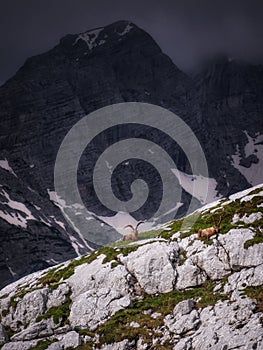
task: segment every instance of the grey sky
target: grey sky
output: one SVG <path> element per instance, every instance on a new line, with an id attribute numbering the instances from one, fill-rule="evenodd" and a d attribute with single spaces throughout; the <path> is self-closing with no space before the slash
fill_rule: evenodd
<path id="1" fill-rule="evenodd" d="M 24 62 L 27 57 L 41 53 L 53 47 L 62 36 L 71 33 L 78 33 L 92 28 L 109 24 L 117 20 L 124 19 L 132 21 L 152 35 L 164 52 L 168 54 L 180 68 L 187 71 L 195 68 L 203 59 L 218 53 L 224 53 L 231 57 L 243 58 L 255 62 L 263 62 L 263 2 L 254 0 L 223 0 L 219 1 L 215 0 L 163 0 L 153 1 L 143 0 L 94 0 L 0 0 L 0 83 L 11 77 Z"/>

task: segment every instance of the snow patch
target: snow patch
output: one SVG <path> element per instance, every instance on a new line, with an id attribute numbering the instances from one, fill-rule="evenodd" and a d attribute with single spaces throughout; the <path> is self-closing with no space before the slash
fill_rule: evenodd
<path id="1" fill-rule="evenodd" d="M 80 40 L 81 40 L 85 41 L 89 49 L 90 50 L 91 50 L 96 47 L 102 45 L 107 41 L 103 40 L 100 40 L 98 43 L 97 40 L 100 33 L 100 32 L 104 30 L 104 28 L 99 28 L 94 30 L 82 33 L 78 36 L 73 44 L 74 45 Z"/>
<path id="2" fill-rule="evenodd" d="M 59 261 L 58 261 L 54 259 L 50 259 L 45 261 L 49 264 L 55 265 L 59 264 Z"/>
<path id="3" fill-rule="evenodd" d="M 23 217 L 18 213 L 8 213 L 5 211 L 0 210 L 0 217 L 4 220 L 8 222 L 9 224 L 17 226 L 22 228 L 26 228 L 27 226 L 27 222 L 25 218 Z"/>
<path id="4" fill-rule="evenodd" d="M 7 201 L 2 203 L 7 206 L 11 209 L 15 210 L 17 212 L 8 212 L 7 209 L 3 211 L 0 211 L 0 217 L 9 223 L 13 225 L 21 227 L 26 228 L 28 220 L 33 220 L 38 221 L 32 214 L 31 212 L 23 203 L 12 200 L 8 194 L 5 190 L 0 190 L 0 193 L 5 196 L 6 200 Z"/>
<path id="5" fill-rule="evenodd" d="M 81 245 L 74 236 L 70 235 L 69 234 L 69 238 L 71 242 L 72 246 L 75 251 L 77 255 L 77 256 L 81 256 L 80 249 L 81 248 L 85 248 L 84 245 Z"/>
<path id="6" fill-rule="evenodd" d="M 98 216 L 99 219 L 105 223 L 111 226 L 118 232 L 123 235 L 126 233 L 127 233 L 127 229 L 124 229 L 124 226 L 128 224 L 135 226 L 137 225 L 138 221 L 132 217 L 129 213 L 123 212 L 119 212 L 113 216 L 110 217 Z"/>
<path id="7" fill-rule="evenodd" d="M 81 239 L 84 244 L 85 247 L 91 250 L 95 250 L 91 247 L 90 247 L 86 240 L 84 238 L 80 231 L 75 225 L 68 215 L 66 215 L 65 209 L 70 209 L 74 211 L 85 209 L 82 204 L 76 203 L 71 205 L 67 205 L 65 200 L 58 196 L 56 192 L 48 189 L 47 190 L 50 200 L 57 206 L 66 217 L 69 222 L 73 228 L 78 234 L 80 239 Z M 79 253 L 78 247 L 76 247 L 76 244 L 80 244 L 78 242 L 73 236 L 69 236 L 70 239 L 72 243 L 72 245 L 75 250 L 78 255 Z M 73 244 L 72 237 L 74 238 L 74 247 Z"/>
<path id="8" fill-rule="evenodd" d="M 16 177 L 17 177 L 17 176 L 9 164 L 7 159 L 3 160 L 0 160 L 0 166 L 1 168 L 6 170 L 10 172 L 10 173 Z"/>
<path id="9" fill-rule="evenodd" d="M 254 154 L 258 159 L 258 164 L 252 163 L 249 168 L 240 165 L 241 158 L 242 159 L 239 147 L 237 144 L 236 153 L 232 157 L 232 161 L 233 165 L 247 180 L 250 184 L 254 186 L 262 183 L 263 179 L 263 171 L 262 173 L 263 165 L 263 135 L 258 133 L 258 134 L 254 139 L 249 135 L 247 131 L 244 131 L 248 140 L 248 142 L 245 147 L 244 152 L 245 150 L 245 156 L 246 158 Z"/>
<path id="10" fill-rule="evenodd" d="M 154 227 L 156 228 L 160 226 L 161 225 L 157 225 L 158 221 L 160 221 L 161 218 L 163 218 L 168 215 L 172 213 L 174 213 L 174 217 L 176 212 L 183 204 L 182 202 L 178 202 L 175 207 L 172 208 L 160 216 L 156 218 L 153 218 L 152 222 L 150 222 L 148 223 L 152 225 L 149 228 L 149 229 Z"/>
<path id="11" fill-rule="evenodd" d="M 50 227 L 52 226 L 50 222 L 46 221 L 44 218 L 40 217 L 40 221 L 46 225 Z"/>
<path id="12" fill-rule="evenodd" d="M 201 175 L 189 175 L 182 172 L 177 169 L 171 169 L 172 171 L 176 176 L 177 177 L 180 184 L 184 190 L 196 198 L 202 203 L 200 204 L 206 204 L 215 201 L 216 198 L 219 198 L 217 194 L 216 188 L 217 184 L 216 180 L 212 178 L 207 178 Z M 204 197 L 205 192 L 208 187 L 208 191 L 206 197 Z"/>
<path id="13" fill-rule="evenodd" d="M 6 197 L 7 201 L 8 202 L 4 204 L 6 204 L 11 208 L 19 211 L 24 213 L 28 218 L 29 219 L 36 220 L 36 219 L 32 214 L 31 212 L 23 203 L 12 200 L 8 194 L 5 190 L 1 190 L 0 192 Z"/>
<path id="14" fill-rule="evenodd" d="M 57 225 L 59 225 L 62 229 L 66 231 L 66 227 L 65 227 L 64 223 L 58 220 L 53 216 L 50 216 L 54 221 Z"/>
<path id="15" fill-rule="evenodd" d="M 16 275 L 16 274 L 12 269 L 10 266 L 7 266 L 10 273 L 14 278 Z"/>
<path id="16" fill-rule="evenodd" d="M 121 33 L 119 31 L 118 34 L 119 36 L 123 36 L 129 33 L 134 27 L 135 26 L 133 26 L 129 23 Z"/>
<path id="17" fill-rule="evenodd" d="M 139 221 L 132 217 L 129 213 L 125 212 L 119 212 L 113 216 L 109 217 L 103 216 L 97 216 L 100 220 L 114 228 L 116 231 L 122 235 L 128 233 L 128 229 L 123 227 L 129 224 L 135 227 Z M 184 204 L 180 202 L 176 204 L 176 206 L 165 213 L 160 217 L 154 218 L 150 221 L 146 221 L 146 222 L 139 226 L 138 230 L 139 232 L 143 232 L 148 231 L 153 229 L 164 228 L 164 224 L 157 224 L 161 217 L 165 217 L 167 215 L 177 211 L 179 207 L 183 205 Z"/>

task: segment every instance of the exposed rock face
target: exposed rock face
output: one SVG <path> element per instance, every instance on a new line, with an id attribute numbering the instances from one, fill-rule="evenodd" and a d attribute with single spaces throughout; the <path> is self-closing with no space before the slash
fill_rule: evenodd
<path id="1" fill-rule="evenodd" d="M 16 174 L 4 169 L 0 167 L 1 184 L 0 187 L 0 238 L 1 242 L 0 247 L 0 286 L 3 286 L 27 274 L 53 265 L 84 253 L 93 247 L 73 230 L 63 217 L 60 210 L 47 196 L 43 196 L 38 190 L 33 190 L 27 183 L 18 178 Z"/>
<path id="2" fill-rule="evenodd" d="M 120 258 L 121 263 L 123 263 L 126 268 L 136 279 L 143 290 L 148 294 L 154 294 L 158 292 L 164 293 L 172 290 L 176 280 L 176 272 L 173 266 L 178 258 L 179 250 L 177 243 L 172 243 L 170 244 L 157 242 L 150 245 L 146 245 L 138 248 L 135 252 L 130 253 L 127 257 Z M 156 254 L 153 254 L 155 249 Z"/>
<path id="3" fill-rule="evenodd" d="M 4 328 L 1 323 L 0 328 L 0 346 L 4 344 L 4 343 L 8 341 L 8 337 Z"/>
<path id="4" fill-rule="evenodd" d="M 199 102 L 201 107 L 204 126 L 203 129 L 206 141 L 204 145 L 206 151 L 211 177 L 216 178 L 219 192 L 227 196 L 232 193 L 237 192 L 241 187 L 245 187 L 247 182 L 255 185 L 261 182 L 262 156 L 262 138 L 263 128 L 262 117 L 263 104 L 262 100 L 263 92 L 263 67 L 260 65 L 255 66 L 221 57 L 207 66 L 195 79 Z M 215 153 L 208 150 L 219 150 Z"/>
<path id="5" fill-rule="evenodd" d="M 115 103 L 129 101 L 140 101 L 169 106 L 182 117 L 190 120 L 195 108 L 187 96 L 187 92 L 191 87 L 191 80 L 175 66 L 169 58 L 162 53 L 160 49 L 150 36 L 133 24 L 123 21 L 96 31 L 91 31 L 81 35 L 69 35 L 63 38 L 57 46 L 45 54 L 30 58 L 11 80 L 0 88 L 0 105 L 1 121 L 0 140 L 2 159 L 6 159 L 20 180 L 26 186 L 21 196 L 28 199 L 27 207 L 35 205 L 41 208 L 44 217 L 51 221 L 52 228 L 57 226 L 55 220 L 61 223 L 58 236 L 66 241 L 60 245 L 60 256 L 54 259 L 55 251 L 48 249 L 39 242 L 42 253 L 38 258 L 32 252 L 18 253 L 18 241 L 12 237 L 12 244 L 20 259 L 24 260 L 24 272 L 15 260 L 11 266 L 7 260 L 2 262 L 3 277 L 0 285 L 5 284 L 25 274 L 54 264 L 53 259 L 57 262 L 76 256 L 76 249 L 81 253 L 90 250 L 91 242 L 85 242 L 78 234 L 87 234 L 87 219 L 89 232 L 94 235 L 101 231 L 101 221 L 93 215 L 78 215 L 82 208 L 74 207 L 75 203 L 55 203 L 60 207 L 78 216 L 78 231 L 74 233 L 74 227 L 70 228 L 64 218 L 54 206 L 54 200 L 49 202 L 54 190 L 53 176 L 55 159 L 62 140 L 73 125 L 85 115 L 101 107 Z M 115 214 L 103 206 L 93 194 L 92 173 L 93 164 L 102 151 L 112 142 L 128 137 L 145 137 L 148 130 L 138 127 L 131 130 L 120 128 L 99 137 L 89 146 L 92 151 L 92 155 L 87 151 L 81 159 L 79 175 L 79 188 L 84 197 L 89 193 L 89 200 L 86 204 L 89 210 L 99 215 L 112 215 Z M 126 199 L 131 193 L 126 187 L 136 175 L 136 164 L 121 170 L 118 176 L 116 189 L 121 199 Z M 146 168 L 147 182 L 151 188 L 149 209 L 140 214 L 144 219 L 157 207 L 156 198 L 160 197 L 161 189 L 154 174 Z M 32 242 L 26 240 L 24 227 L 6 222 L 5 217 L 0 217 L 2 236 L 7 229 L 19 231 L 31 251 Z M 105 224 L 103 228 L 109 242 L 120 237 L 114 229 Z M 34 239 L 38 233 L 28 217 L 29 237 Z M 160 143 L 165 143 L 165 139 L 153 131 L 151 137 Z M 20 192 L 19 185 L 15 184 L 8 191 L 9 196 L 13 199 L 15 187 Z M 6 170 L 6 175 L 1 181 L 2 185 L 8 184 L 10 175 Z M 20 254 L 28 255 L 32 262 L 29 266 Z M 29 186 L 42 201 L 32 197 Z M 11 241 L 8 234 L 5 238 L 9 247 Z M 69 175 L 65 169 L 65 187 Z M 11 260 L 11 254 L 7 251 L 6 259 Z M 49 229 L 41 223 L 46 233 Z M 6 211 L 10 214 L 10 209 L 4 205 Z M 13 210 L 13 216 L 21 213 Z M 127 178 L 124 183 L 121 173 Z M 10 274 L 9 267 L 14 273 Z M 49 218 L 54 215 L 54 220 Z"/>
<path id="6" fill-rule="evenodd" d="M 263 185 L 233 196 L 228 200 L 216 202 L 192 214 L 201 214 L 200 222 L 211 220 L 223 211 L 225 215 L 222 220 L 222 233 L 207 240 L 197 240 L 191 229 L 182 231 L 173 230 L 179 221 L 170 223 L 155 241 L 149 239 L 132 245 L 126 242 L 117 242 L 115 247 L 105 247 L 89 255 L 65 263 L 53 269 L 35 273 L 5 287 L 0 293 L 0 312 L 1 316 L 0 339 L 4 350 L 29 349 L 37 344 L 53 350 L 78 348 L 79 345 L 90 346 L 97 350 L 118 349 L 158 349 L 162 346 L 167 349 L 182 350 L 203 350 L 212 348 L 218 350 L 236 348 L 244 350 L 251 349 L 261 349 L 263 345 L 263 311 L 262 306 L 263 260 L 262 218 L 255 214 L 255 221 L 245 225 L 241 222 L 233 223 L 233 217 L 241 214 L 246 218 L 253 213 L 262 213 Z"/>
<path id="7" fill-rule="evenodd" d="M 105 106 L 121 102 L 136 101 L 150 103 L 164 107 L 175 113 L 189 125 L 199 140 L 207 158 L 212 187 L 210 197 L 228 195 L 262 181 L 262 151 L 263 75 L 261 66 L 251 66 L 235 62 L 219 61 L 210 66 L 195 79 L 189 77 L 178 69 L 148 34 L 130 22 L 121 21 L 108 26 L 77 35 L 67 35 L 51 51 L 28 59 L 14 77 L 0 87 L 0 113 L 1 119 L 0 142 L 0 169 L 1 181 L 0 234 L 1 238 L 0 257 L 0 287 L 5 285 L 28 273 L 42 269 L 91 250 L 95 246 L 86 237 L 99 235 L 102 229 L 108 239 L 100 244 L 116 240 L 121 236 L 114 229 L 101 221 L 101 216 L 111 216 L 116 214 L 101 204 L 94 191 L 92 175 L 95 163 L 102 152 L 115 142 L 128 138 L 145 138 L 161 146 L 172 158 L 183 175 L 190 173 L 191 169 L 185 156 L 179 147 L 162 133 L 140 125 L 122 126 L 104 132 L 93 140 L 87 147 L 81 158 L 78 171 L 78 186 L 89 214 L 83 212 L 78 203 L 66 203 L 61 199 L 54 199 L 54 167 L 56 156 L 62 141 L 73 125 L 87 114 Z M 150 218 L 157 209 L 162 195 L 161 179 L 150 164 L 134 159 L 125 164 L 121 164 L 114 173 L 112 184 L 116 197 L 125 201 L 131 197 L 130 185 L 134 179 L 143 178 L 149 186 L 149 196 L 146 204 L 133 215 L 138 220 Z M 189 186 L 200 174 L 195 177 L 183 176 L 182 206 L 178 209 L 178 216 L 185 213 L 190 202 Z M 78 228 L 75 221 L 68 223 L 63 216 L 60 208 L 78 218 Z M 65 169 L 65 187 L 67 187 L 67 178 L 72 175 L 72 169 Z M 24 205 L 10 206 L 10 198 Z M 195 205 L 200 206 L 201 198 L 196 198 Z M 197 270 L 192 267 L 192 275 Z"/>

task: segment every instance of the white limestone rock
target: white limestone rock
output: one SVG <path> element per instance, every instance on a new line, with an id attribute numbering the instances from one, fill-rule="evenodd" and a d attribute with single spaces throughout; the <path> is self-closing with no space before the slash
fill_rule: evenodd
<path id="1" fill-rule="evenodd" d="M 59 343 L 61 342 L 55 342 L 51 344 L 50 344 L 47 349 L 48 350 L 63 350 L 63 348 L 61 344 Z"/>
<path id="2" fill-rule="evenodd" d="M 195 304 L 193 300 L 189 299 L 181 302 L 176 305 L 173 311 L 173 315 L 167 315 L 164 319 L 164 323 L 168 328 L 170 332 L 174 333 L 179 335 L 187 333 L 187 332 L 196 328 L 200 322 L 199 317 L 198 311 L 194 309 Z"/>
<path id="3" fill-rule="evenodd" d="M 123 341 L 110 344 L 106 344 L 99 349 L 101 350 L 130 350 L 131 348 L 129 344 L 129 341 L 127 339 L 123 340 Z"/>
<path id="4" fill-rule="evenodd" d="M 32 340 L 34 341 L 22 341 L 12 342 L 4 344 L 1 350 L 27 350 L 31 348 L 36 345 L 38 341 L 36 340 Z"/>
<path id="5" fill-rule="evenodd" d="M 217 302 L 214 308 L 208 307 L 202 310 L 200 314 L 200 325 L 197 331 L 191 337 L 192 343 L 192 347 L 197 349 L 201 348 L 206 349 L 212 348 L 216 350 L 220 350 L 224 348 L 228 348 L 253 349 L 253 344 L 258 342 L 262 344 L 263 339 L 262 326 L 258 314 L 253 313 L 255 306 L 255 302 L 247 297 L 246 299 L 240 299 L 234 303 L 230 303 L 227 301 L 221 302 Z"/>
<path id="6" fill-rule="evenodd" d="M 191 258 L 195 265 L 197 265 L 201 270 L 205 271 L 206 274 L 210 279 L 215 280 L 221 279 L 230 272 L 231 269 L 228 261 L 228 257 L 224 249 L 220 246 L 216 240 L 214 240 L 213 245 L 204 247 L 203 251 L 197 253 L 193 256 Z"/>
<path id="7" fill-rule="evenodd" d="M 87 327 L 92 330 L 96 329 L 99 324 L 107 319 L 119 310 L 126 307 L 130 305 L 130 296 L 114 289 L 108 288 L 101 288 L 97 290 L 91 290 L 81 294 L 73 301 L 71 308 L 69 319 L 70 323 L 72 327 Z"/>
<path id="8" fill-rule="evenodd" d="M 195 303 L 192 299 L 188 299 L 178 303 L 174 308 L 173 311 L 173 315 L 175 316 L 186 315 L 190 313 L 194 308 L 195 307 Z"/>
<path id="9" fill-rule="evenodd" d="M 127 269 L 138 281 L 140 285 L 147 294 L 154 294 L 158 292 L 163 293 L 173 290 L 176 279 L 176 272 L 174 265 L 178 258 L 179 254 L 179 248 L 177 242 L 166 243 L 168 242 L 154 242 L 156 243 L 149 244 L 139 247 L 136 251 L 132 252 L 127 256 L 120 257 L 120 259 Z"/>
<path id="10" fill-rule="evenodd" d="M 224 247 L 228 253 L 231 267 L 235 270 L 246 267 L 250 267 L 257 266 L 263 263 L 263 253 L 262 255 L 263 247 L 263 243 L 256 244 L 251 246 L 247 249 L 244 248 L 244 243 L 248 240 L 253 238 L 255 234 L 252 230 L 246 228 L 240 229 L 232 229 L 227 233 L 223 235 L 219 235 L 218 239 Z"/>
<path id="11" fill-rule="evenodd" d="M 238 222 L 243 222 L 247 224 L 249 224 L 261 219 L 262 217 L 262 213 L 260 212 L 255 212 L 257 213 L 252 213 L 249 215 L 246 214 L 242 216 L 238 215 L 240 214 L 235 214 L 233 218 L 231 223 L 234 224 Z"/>
<path id="12" fill-rule="evenodd" d="M 11 326 L 15 329 L 19 329 L 19 323 L 26 324 L 36 319 L 38 315 L 44 314 L 46 310 L 46 306 L 48 298 L 49 291 L 47 287 L 42 289 L 33 291 L 26 294 L 23 299 L 18 301 L 14 314 L 13 319 L 14 317 L 14 321 Z"/>
<path id="13" fill-rule="evenodd" d="M 229 293 L 234 291 L 235 290 L 239 291 L 242 290 L 248 286 L 258 286 L 263 285 L 263 264 L 260 265 L 254 268 L 254 267 L 246 269 L 242 269 L 241 271 L 231 274 L 228 278 L 228 280 L 224 287 L 224 293 Z"/>
<path id="14" fill-rule="evenodd" d="M 55 289 L 48 294 L 48 298 L 46 306 L 47 306 L 47 310 L 48 309 L 52 307 L 56 307 L 62 304 L 66 301 L 67 296 L 70 292 L 70 288 L 68 284 L 69 283 L 62 283 Z"/>
<path id="15" fill-rule="evenodd" d="M 202 271 L 201 271 L 199 267 L 193 264 L 190 259 L 187 259 L 185 263 L 182 265 L 177 267 L 177 271 L 178 275 L 176 285 L 176 289 L 182 290 L 183 289 L 200 285 L 204 283 L 207 278 L 206 274 Z"/>
<path id="16" fill-rule="evenodd" d="M 56 337 L 59 341 L 60 346 L 64 349 L 70 348 L 74 348 L 80 345 L 81 343 L 81 339 L 79 334 L 75 331 L 72 331 L 62 335 Z"/>
<path id="17" fill-rule="evenodd" d="M 17 333 L 10 339 L 13 341 L 20 341 L 36 339 L 38 338 L 50 336 L 54 334 L 54 323 L 52 319 L 47 319 L 49 320 L 43 320 L 37 323 L 33 323 L 28 327 L 22 331 L 18 333 Z"/>
<path id="18" fill-rule="evenodd" d="M 129 284 L 131 277 L 125 267 L 121 265 L 116 266 L 115 268 L 111 268 L 111 263 L 104 264 L 102 263 L 106 255 L 101 255 L 89 264 L 85 264 L 78 266 L 75 270 L 75 272 L 67 281 L 72 291 L 71 299 L 73 300 L 80 295 L 84 293 L 93 289 L 108 288 L 109 286 L 113 289 L 117 291 L 121 291 L 123 293 L 128 293 L 130 287 Z"/>
<path id="19" fill-rule="evenodd" d="M 5 329 L 1 323 L 0 325 L 0 346 L 6 342 L 8 341 L 8 337 L 6 333 Z"/>

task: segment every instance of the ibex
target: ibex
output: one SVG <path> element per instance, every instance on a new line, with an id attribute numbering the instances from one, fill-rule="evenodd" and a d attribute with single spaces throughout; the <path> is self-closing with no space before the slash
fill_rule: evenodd
<path id="1" fill-rule="evenodd" d="M 141 221 L 137 223 L 136 227 L 134 227 L 131 225 L 130 224 L 125 226 L 124 228 L 128 228 L 128 227 L 132 229 L 132 232 L 129 233 L 124 235 L 123 238 L 124 242 L 126 240 L 137 240 L 138 238 L 138 228 L 140 224 L 144 223 L 144 221 Z"/>
<path id="2" fill-rule="evenodd" d="M 204 236 L 208 240 L 212 235 L 217 234 L 219 233 L 220 225 L 222 218 L 222 216 L 220 216 L 220 219 L 218 224 L 208 228 L 204 229 L 199 228 L 197 235 L 197 239 L 203 238 Z"/>

